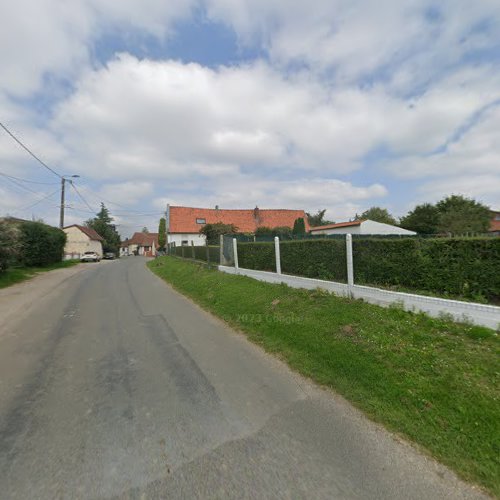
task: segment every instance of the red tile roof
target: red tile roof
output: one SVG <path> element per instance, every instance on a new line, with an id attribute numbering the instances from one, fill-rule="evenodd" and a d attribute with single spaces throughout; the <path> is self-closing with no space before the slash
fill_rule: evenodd
<path id="1" fill-rule="evenodd" d="M 500 212 L 496 211 L 491 211 L 492 218 L 490 222 L 490 227 L 489 231 L 492 232 L 500 232 L 500 220 L 496 220 L 496 217 L 500 216 Z"/>
<path id="2" fill-rule="evenodd" d="M 64 229 L 70 228 L 71 227 L 75 227 L 77 228 L 85 234 L 92 240 L 99 241 L 104 241 L 104 238 L 99 235 L 94 229 L 88 227 L 75 224 L 74 224 L 70 226 L 66 226 Z"/>
<path id="3" fill-rule="evenodd" d="M 202 219 L 208 224 L 218 223 L 233 224 L 238 228 L 238 232 L 245 233 L 253 233 L 259 227 L 266 227 L 273 228 L 283 226 L 293 228 L 294 223 L 297 218 L 303 218 L 306 226 L 306 232 L 310 228 L 304 210 L 270 209 L 213 209 L 171 206 L 169 208 L 169 233 L 198 233 L 204 224 L 202 223 L 197 223 L 197 219 Z"/>
<path id="4" fill-rule="evenodd" d="M 160 247 L 159 246 L 158 239 L 158 233 L 151 233 L 135 232 L 131 238 L 121 243 L 121 247 L 126 247 L 134 244 L 140 246 L 152 246 L 153 242 L 154 242 L 156 248 Z"/>
<path id="5" fill-rule="evenodd" d="M 323 230 L 337 228 L 345 227 L 356 226 L 360 225 L 365 220 L 357 220 L 355 221 L 338 223 L 334 224 L 330 224 L 321 226 L 311 227 L 311 231 L 319 230 Z"/>

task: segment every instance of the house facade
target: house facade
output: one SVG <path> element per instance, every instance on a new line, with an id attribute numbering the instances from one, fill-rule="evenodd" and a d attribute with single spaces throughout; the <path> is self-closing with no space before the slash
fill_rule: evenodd
<path id="1" fill-rule="evenodd" d="M 158 233 L 150 233 L 136 232 L 131 238 L 122 242 L 120 246 L 120 256 L 137 255 L 152 257 L 156 256 L 159 248 L 158 237 Z"/>
<path id="2" fill-rule="evenodd" d="M 103 254 L 103 249 L 102 245 L 103 239 L 94 229 L 75 224 L 75 225 L 68 226 L 63 229 L 67 236 L 67 240 L 64 249 L 64 259 L 79 259 L 83 253 L 90 251 L 95 252 L 102 258 Z"/>
<path id="3" fill-rule="evenodd" d="M 314 235 L 350 234 L 363 235 L 391 235 L 412 236 L 417 234 L 416 232 L 408 230 L 395 226 L 370 220 L 357 220 L 357 221 L 338 223 L 315 227 L 311 228 L 310 232 Z"/>
<path id="4" fill-rule="evenodd" d="M 306 226 L 306 231 L 310 229 L 304 210 L 271 209 L 228 209 L 221 209 L 217 207 L 213 209 L 176 206 L 168 205 L 166 223 L 167 229 L 167 244 L 175 243 L 177 246 L 193 244 L 197 246 L 205 245 L 205 236 L 199 233 L 200 229 L 205 225 L 219 223 L 235 225 L 239 233 L 254 233 L 260 227 L 267 227 L 272 228 L 285 226 L 292 228 L 296 219 L 303 218 Z"/>

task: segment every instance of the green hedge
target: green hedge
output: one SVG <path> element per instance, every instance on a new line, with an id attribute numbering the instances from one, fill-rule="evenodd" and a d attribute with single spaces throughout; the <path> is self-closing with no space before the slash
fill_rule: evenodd
<path id="1" fill-rule="evenodd" d="M 354 269 L 355 282 L 359 284 L 372 284 L 384 286 L 398 286 L 477 300 L 500 301 L 500 238 L 457 238 L 449 239 L 445 238 L 427 239 L 409 238 L 393 240 L 354 240 L 353 245 Z"/>
<path id="2" fill-rule="evenodd" d="M 66 243 L 66 234 L 60 229 L 38 222 L 26 222 L 19 225 L 20 233 L 21 253 L 20 260 L 22 264 L 29 267 L 34 266 L 45 266 L 62 261 L 65 243 Z"/>
<path id="3" fill-rule="evenodd" d="M 308 240 L 286 241 L 280 243 L 282 272 L 292 274 L 314 278 L 346 282 L 346 258 L 345 241 L 339 239 L 335 240 Z M 238 253 L 239 265 L 244 268 L 271 271 L 276 271 L 274 243 L 244 243 L 238 245 Z"/>
<path id="4" fill-rule="evenodd" d="M 175 248 L 175 256 L 199 260 L 207 262 L 207 246 L 180 246 Z M 210 262 L 218 264 L 220 260 L 219 246 L 210 246 L 208 247 Z"/>
<path id="5" fill-rule="evenodd" d="M 396 287 L 476 300 L 485 300 L 496 303 L 500 300 L 500 238 L 434 238 L 430 239 L 410 238 L 389 239 L 385 238 L 353 238 L 354 273 L 355 283 L 386 287 Z M 284 273 L 342 282 L 346 282 L 346 259 L 344 239 L 324 239 L 281 242 L 281 255 L 282 269 Z M 239 265 L 243 268 L 275 271 L 274 243 L 238 243 Z"/>

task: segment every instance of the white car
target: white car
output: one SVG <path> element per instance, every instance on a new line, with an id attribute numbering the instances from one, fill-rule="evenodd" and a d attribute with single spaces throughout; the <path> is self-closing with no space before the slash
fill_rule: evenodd
<path id="1" fill-rule="evenodd" d="M 88 251 L 83 254 L 80 259 L 81 262 L 98 262 L 101 260 L 100 259 L 99 255 L 95 252 Z"/>

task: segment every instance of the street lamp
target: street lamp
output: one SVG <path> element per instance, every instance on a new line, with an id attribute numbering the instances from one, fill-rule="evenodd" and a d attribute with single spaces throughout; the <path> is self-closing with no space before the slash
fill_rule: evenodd
<path id="1" fill-rule="evenodd" d="M 78 178 L 81 176 L 77 175 L 64 175 L 62 176 L 61 177 L 61 194 L 60 215 L 60 229 L 63 229 L 64 225 L 64 218 L 65 198 L 65 183 L 68 179 L 69 178 Z M 69 180 L 70 184 L 73 181 Z"/>

